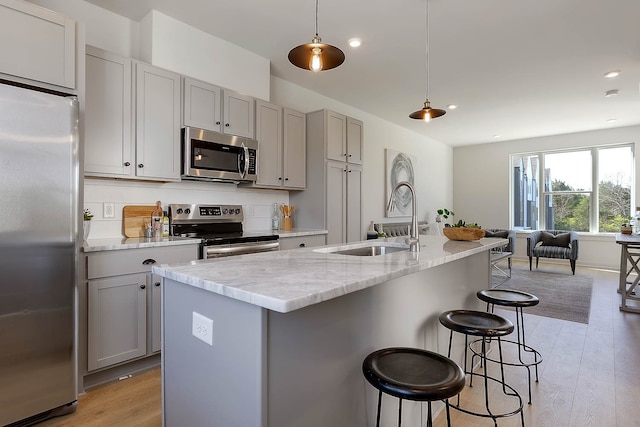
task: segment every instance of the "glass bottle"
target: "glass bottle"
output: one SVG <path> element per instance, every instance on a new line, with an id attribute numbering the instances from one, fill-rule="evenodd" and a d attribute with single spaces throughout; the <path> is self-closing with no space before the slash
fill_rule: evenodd
<path id="1" fill-rule="evenodd" d="M 280 229 L 280 213 L 279 208 L 277 203 L 273 203 L 273 209 L 271 221 L 271 226 L 272 230 L 276 230 Z"/>

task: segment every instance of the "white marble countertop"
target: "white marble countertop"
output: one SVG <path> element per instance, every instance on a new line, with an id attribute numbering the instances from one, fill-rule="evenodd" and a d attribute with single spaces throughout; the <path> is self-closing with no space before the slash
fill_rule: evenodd
<path id="1" fill-rule="evenodd" d="M 198 244 L 202 241 L 196 238 L 175 237 L 174 236 L 162 238 L 132 238 L 120 237 L 96 239 L 90 239 L 83 243 L 82 248 L 82 252 L 91 252 L 156 247 L 177 245 Z M 315 235 L 323 235 L 328 233 L 328 230 L 306 229 L 294 229 L 288 231 L 280 230 L 248 230 L 244 234 L 255 236 L 277 234 L 279 238 L 296 237 Z"/>
<path id="2" fill-rule="evenodd" d="M 196 238 L 178 237 L 150 238 L 132 238 L 120 237 L 116 238 L 90 239 L 84 242 L 82 246 L 82 251 L 86 253 L 91 252 L 115 250 L 132 249 L 156 247 L 182 245 L 200 244 L 201 240 Z"/>
<path id="3" fill-rule="evenodd" d="M 420 235 L 420 253 L 405 251 L 391 253 L 381 256 L 352 256 L 327 252 L 334 248 L 348 249 L 384 243 L 383 239 L 371 240 L 345 245 L 336 245 L 261 253 L 214 259 L 194 261 L 182 264 L 154 266 L 153 273 L 173 280 L 268 309 L 285 313 L 382 283 L 386 281 L 450 262 L 506 244 L 506 239 L 486 238 L 471 242 L 451 241 L 443 236 Z M 389 243 L 400 245 L 407 241 L 405 236 L 387 239 Z"/>

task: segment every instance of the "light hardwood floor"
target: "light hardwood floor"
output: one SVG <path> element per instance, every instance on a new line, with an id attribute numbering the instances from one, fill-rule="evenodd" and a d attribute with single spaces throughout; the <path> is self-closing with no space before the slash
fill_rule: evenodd
<path id="1" fill-rule="evenodd" d="M 577 274 L 593 276 L 594 282 L 589 325 L 530 315 L 525 314 L 528 343 L 541 352 L 544 358 L 539 368 L 540 382 L 533 384 L 532 406 L 526 404 L 527 390 L 526 370 L 522 368 L 510 368 L 506 370 L 507 381 L 517 389 L 525 400 L 525 425 L 533 427 L 591 426 L 604 427 L 619 427 L 640 426 L 640 314 L 623 313 L 618 310 L 620 298 L 616 292 L 618 280 L 617 272 L 577 267 Z M 80 397 L 77 413 L 38 424 L 46 427 L 79 426 L 101 427 L 106 426 L 161 427 L 160 374 L 158 368 L 148 372 L 123 381 L 95 389 Z M 453 426 L 493 426 L 492 420 L 474 417 L 452 410 Z M 482 390 L 482 383 L 474 379 L 474 389 L 466 387 L 463 393 L 463 401 L 471 405 L 483 404 L 483 396 L 473 394 Z M 569 265 L 541 263 L 540 270 L 570 273 Z M 520 426 L 520 418 L 516 416 L 499 420 L 498 426 Z M 442 414 L 435 422 L 436 427 L 447 425 Z M 513 320 L 513 312 L 500 310 L 501 314 Z M 524 263 L 515 262 L 514 268 L 528 268 Z M 493 385 L 491 393 L 496 396 L 499 391 Z"/>

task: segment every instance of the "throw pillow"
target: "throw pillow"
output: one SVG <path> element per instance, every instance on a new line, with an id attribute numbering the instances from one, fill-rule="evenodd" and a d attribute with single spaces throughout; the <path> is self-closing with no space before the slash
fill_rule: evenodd
<path id="1" fill-rule="evenodd" d="M 551 233 L 543 231 L 540 238 L 542 246 L 553 246 L 569 248 L 570 246 L 570 233 L 561 233 L 554 235 Z"/>
<path id="2" fill-rule="evenodd" d="M 491 231 L 485 230 L 485 236 L 483 237 L 493 237 L 504 238 L 508 238 L 509 232 L 507 231 Z"/>

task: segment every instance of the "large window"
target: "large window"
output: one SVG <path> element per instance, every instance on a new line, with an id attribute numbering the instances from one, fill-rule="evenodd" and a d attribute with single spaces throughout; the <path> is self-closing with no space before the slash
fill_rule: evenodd
<path id="1" fill-rule="evenodd" d="M 597 147 L 567 151 L 543 152 L 511 155 L 512 196 L 512 226 L 517 229 L 546 229 L 569 230 L 584 232 L 618 232 L 621 225 L 629 220 L 632 211 L 633 178 L 634 174 L 632 145 Z"/>

